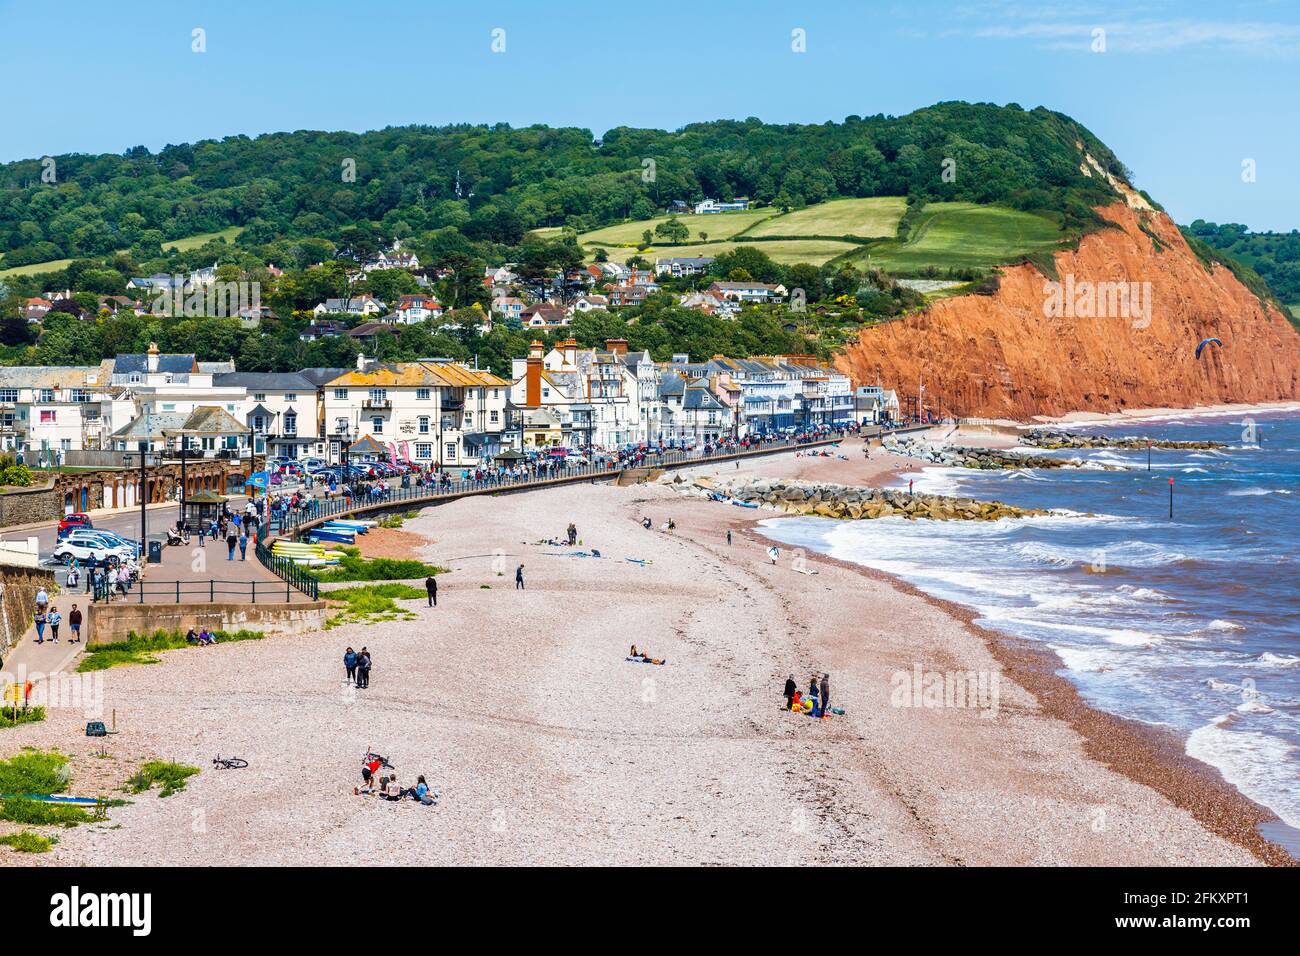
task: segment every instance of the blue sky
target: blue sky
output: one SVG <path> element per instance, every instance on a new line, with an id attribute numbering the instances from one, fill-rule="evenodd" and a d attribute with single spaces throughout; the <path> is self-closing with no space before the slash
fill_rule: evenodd
<path id="1" fill-rule="evenodd" d="M 1239 221 L 1257 229 L 1300 229 L 1300 4 L 1293 0 L 1020 3 L 1003 0 L 855 0 L 659 2 L 642 5 L 582 0 L 478 0 L 474 3 L 203 0 L 38 3 L 0 0 L 0 161 L 77 151 L 105 152 L 235 134 L 310 128 L 364 130 L 411 123 L 494 122 L 583 126 L 598 134 L 616 125 L 674 128 L 696 120 L 756 116 L 772 122 L 821 122 L 855 114 L 901 114 L 943 99 L 1049 106 L 1079 119 L 1117 152 L 1144 187 L 1179 220 Z M 206 31 L 206 53 L 191 52 L 193 29 Z M 805 30 L 806 53 L 792 52 L 792 30 Z M 505 52 L 492 53 L 492 30 L 504 30 Z M 1254 159 L 1256 181 L 1242 182 L 1242 162 Z M 1092 50 L 1096 29 L 1105 30 L 1105 52 Z"/>

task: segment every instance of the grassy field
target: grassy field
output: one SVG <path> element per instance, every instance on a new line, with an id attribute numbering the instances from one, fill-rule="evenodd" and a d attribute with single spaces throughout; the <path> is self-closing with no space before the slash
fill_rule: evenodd
<path id="1" fill-rule="evenodd" d="M 837 236 L 848 235 L 863 238 L 878 238 L 895 236 L 899 222 L 906 208 L 906 200 L 902 197 L 866 198 L 833 200 L 767 219 L 746 232 L 746 236 Z"/>
<path id="2" fill-rule="evenodd" d="M 873 246 L 854 259 L 854 265 L 879 267 L 901 275 L 933 265 L 941 269 L 952 267 L 985 269 L 1013 261 L 1022 255 L 1056 248 L 1065 234 L 1057 225 L 1046 218 L 1005 208 L 967 203 L 932 203 L 925 208 L 906 242 L 884 242 Z"/>
<path id="3" fill-rule="evenodd" d="M 776 212 L 769 208 L 764 208 L 698 216 L 686 215 L 676 217 L 690 229 L 690 240 L 696 241 L 700 231 L 706 232 L 710 240 L 727 239 L 747 229 L 756 223 L 773 216 Z M 607 247 L 640 242 L 644 231 L 648 229 L 652 232 L 657 225 L 668 220 L 669 216 L 661 216 L 652 219 L 633 221 L 605 227 L 583 234 L 579 238 L 580 243 L 589 248 L 602 245 Z M 663 241 L 656 236 L 656 242 Z"/>
<path id="4" fill-rule="evenodd" d="M 803 262 L 820 265 L 837 256 L 858 248 L 855 244 L 826 240 L 778 240 L 748 243 L 726 242 L 691 244 L 676 246 L 657 246 L 639 254 L 636 249 L 605 247 L 611 260 L 622 262 L 637 254 L 653 263 L 654 258 L 707 256 L 714 257 L 742 246 L 760 249 L 778 263 L 791 264 Z M 594 248 L 588 248 L 588 261 L 594 254 Z"/>
<path id="5" fill-rule="evenodd" d="M 183 252 L 199 247 L 214 239 L 222 238 L 228 243 L 233 243 L 237 237 L 242 231 L 243 227 L 234 226 L 220 231 L 195 235 L 169 242 L 163 242 L 163 250 L 172 249 Z"/>
<path id="6" fill-rule="evenodd" d="M 174 249 L 182 252 L 197 248 L 216 238 L 223 238 L 231 244 L 241 231 L 243 227 L 230 227 L 222 231 L 199 234 L 163 243 L 163 250 Z M 0 277 L 32 275 L 64 269 L 74 261 L 70 258 L 54 260 L 6 269 L 0 269 Z M 0 265 L 3 265 L 3 258 L 0 258 Z"/>

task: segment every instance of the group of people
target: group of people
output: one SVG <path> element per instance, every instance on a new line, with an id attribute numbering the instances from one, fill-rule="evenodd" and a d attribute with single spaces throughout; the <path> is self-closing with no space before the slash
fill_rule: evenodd
<path id="1" fill-rule="evenodd" d="M 348 646 L 343 656 L 343 662 L 345 667 L 346 681 L 351 683 L 361 690 L 369 687 L 370 673 L 372 666 L 372 655 L 364 645 L 359 652 Z"/>
<path id="2" fill-rule="evenodd" d="M 120 561 L 116 557 L 97 560 L 89 559 L 84 562 L 74 558 L 70 562 L 65 579 L 67 590 L 73 590 L 80 586 L 84 571 L 85 583 L 85 593 L 92 595 L 92 603 L 101 601 L 110 602 L 115 593 L 124 597 L 141 575 L 141 567 L 138 559 L 130 558 Z"/>
<path id="3" fill-rule="evenodd" d="M 384 758 L 376 754 L 370 753 L 364 758 L 362 768 L 362 785 L 353 789 L 354 795 L 376 795 L 386 800 L 395 802 L 410 798 L 428 806 L 437 805 L 440 795 L 439 791 L 429 786 L 424 775 L 419 775 L 414 787 L 406 788 L 402 787 L 395 772 L 380 776 L 379 771 L 386 766 L 391 770 L 393 769 Z"/>
<path id="4" fill-rule="evenodd" d="M 814 717 L 829 711 L 831 695 L 828 673 L 818 674 L 814 672 L 810 677 L 807 698 L 812 701 Z M 786 710 L 798 710 L 802 704 L 802 697 L 792 673 L 785 680 L 783 692 Z"/>
<path id="5" fill-rule="evenodd" d="M 51 604 L 48 593 L 43 587 L 38 589 L 35 597 L 34 624 L 36 632 L 36 644 L 45 644 L 45 633 L 48 626 L 51 643 L 59 644 L 59 632 L 64 619 L 57 607 Z M 80 634 L 83 617 L 78 605 L 74 603 L 67 619 L 71 634 L 68 643 L 80 643 L 81 639 Z"/>
<path id="6" fill-rule="evenodd" d="M 188 643 L 200 646 L 206 646 L 214 644 L 218 642 L 216 633 L 208 631 L 205 626 L 197 632 L 192 628 L 187 632 L 186 639 Z"/>

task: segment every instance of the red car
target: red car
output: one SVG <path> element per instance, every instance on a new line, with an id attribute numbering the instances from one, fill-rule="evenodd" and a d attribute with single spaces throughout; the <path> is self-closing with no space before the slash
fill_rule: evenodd
<path id="1" fill-rule="evenodd" d="M 73 528 L 92 528 L 93 524 L 89 516 L 83 513 L 69 513 L 59 522 L 58 531 L 61 536 L 66 531 Z"/>

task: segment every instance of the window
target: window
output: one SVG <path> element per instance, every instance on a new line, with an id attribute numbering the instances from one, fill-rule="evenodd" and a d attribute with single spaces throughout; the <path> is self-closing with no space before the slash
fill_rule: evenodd
<path id="1" fill-rule="evenodd" d="M 18 389 L 14 388 L 0 388 L 0 402 L 16 403 L 18 400 Z"/>
<path id="2" fill-rule="evenodd" d="M 296 435 L 296 423 L 297 417 L 295 413 L 289 412 L 284 417 L 284 432 L 288 435 Z"/>
<path id="3" fill-rule="evenodd" d="M 57 419 L 55 410 L 40 410 L 40 423 L 45 424 L 51 424 L 56 423 Z"/>
<path id="4" fill-rule="evenodd" d="M 289 403 L 296 402 L 297 398 L 296 393 L 286 393 L 283 398 L 285 402 Z"/>
<path id="5" fill-rule="evenodd" d="M 343 434 L 349 431 L 348 418 L 336 418 L 335 427 L 335 432 L 338 434 Z"/>
<path id="6" fill-rule="evenodd" d="M 420 434 L 429 434 L 429 416 L 420 416 L 418 419 L 418 429 Z"/>
<path id="7" fill-rule="evenodd" d="M 376 416 L 371 417 L 372 431 L 375 434 L 382 434 L 383 430 L 383 421 L 382 417 Z"/>
<path id="8" fill-rule="evenodd" d="M 473 427 L 473 412 L 467 410 L 464 414 L 464 425 L 467 429 Z"/>
<path id="9" fill-rule="evenodd" d="M 71 395 L 71 401 L 78 403 L 85 403 L 94 401 L 94 396 L 89 390 L 83 389 L 73 389 Z"/>
<path id="10" fill-rule="evenodd" d="M 494 424 L 498 423 L 499 419 L 499 412 L 496 410 L 490 410 L 490 422 Z"/>
<path id="11" fill-rule="evenodd" d="M 369 390 L 369 400 L 372 402 L 381 403 L 386 402 L 387 398 L 386 389 L 380 388 L 373 388 Z"/>
<path id="12" fill-rule="evenodd" d="M 417 443 L 415 447 L 417 459 L 426 460 L 432 458 L 432 444 L 428 443 Z"/>
<path id="13" fill-rule="evenodd" d="M 265 419 L 261 416 L 254 416 L 252 426 L 255 432 L 261 433 L 265 431 Z"/>
<path id="14" fill-rule="evenodd" d="M 170 412 L 175 411 L 175 403 L 162 403 L 162 410 L 165 412 Z"/>
<path id="15" fill-rule="evenodd" d="M 430 389 L 426 388 L 418 388 L 416 391 L 416 399 L 420 401 L 426 401 L 430 399 Z"/>
<path id="16" fill-rule="evenodd" d="M 455 460 L 456 456 L 456 444 L 452 442 L 445 443 L 445 460 Z"/>
<path id="17" fill-rule="evenodd" d="M 44 403 L 51 403 L 55 401 L 55 393 L 53 389 L 49 388 L 40 389 L 38 401 Z"/>
<path id="18" fill-rule="evenodd" d="M 344 388 L 336 388 L 334 391 L 334 399 L 345 401 L 348 397 L 348 389 Z"/>
<path id="19" fill-rule="evenodd" d="M 266 401 L 266 393 L 253 393 L 253 400 L 260 403 Z"/>

